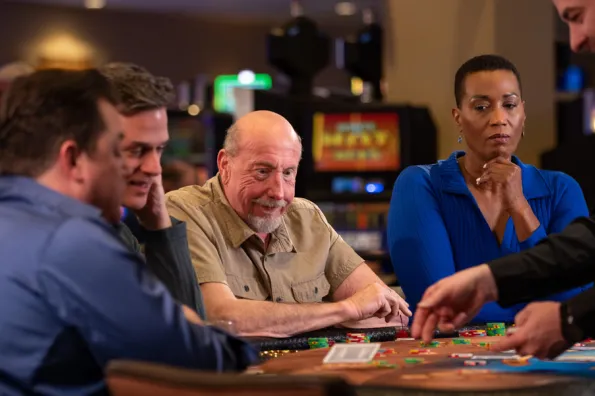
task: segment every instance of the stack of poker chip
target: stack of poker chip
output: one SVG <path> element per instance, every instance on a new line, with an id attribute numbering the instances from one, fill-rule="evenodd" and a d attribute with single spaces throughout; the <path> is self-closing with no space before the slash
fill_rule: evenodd
<path id="1" fill-rule="evenodd" d="M 424 359 L 422 358 L 405 358 L 404 360 L 406 364 L 417 364 L 424 363 Z"/>
<path id="2" fill-rule="evenodd" d="M 346 343 L 370 343 L 370 337 L 363 333 L 347 333 L 346 338 Z"/>
<path id="3" fill-rule="evenodd" d="M 467 344 L 471 344 L 471 340 L 462 338 L 454 338 L 452 341 L 452 343 L 458 345 Z"/>
<path id="4" fill-rule="evenodd" d="M 486 331 L 481 329 L 471 329 L 469 330 L 465 330 L 459 331 L 459 336 L 462 337 L 479 337 L 486 336 Z"/>
<path id="5" fill-rule="evenodd" d="M 401 327 L 402 328 L 397 327 L 396 330 L 396 338 L 410 338 L 411 336 L 409 331 L 407 328 Z"/>
<path id="6" fill-rule="evenodd" d="M 330 344 L 328 338 L 324 337 L 321 337 L 317 338 L 308 338 L 308 344 L 310 348 L 310 349 L 327 348 L 331 345 Z"/>
<path id="7" fill-rule="evenodd" d="M 383 360 L 376 361 L 376 360 L 369 363 L 370 365 L 381 368 L 398 368 L 400 367 L 396 364 L 392 364 L 387 361 Z"/>
<path id="8" fill-rule="evenodd" d="M 505 336 L 506 334 L 506 327 L 504 323 L 487 323 L 487 335 L 490 336 Z"/>
<path id="9" fill-rule="evenodd" d="M 433 348 L 438 347 L 440 346 L 440 342 L 434 340 L 428 343 L 422 341 L 421 343 L 420 341 L 420 346 L 423 347 L 428 347 Z"/>

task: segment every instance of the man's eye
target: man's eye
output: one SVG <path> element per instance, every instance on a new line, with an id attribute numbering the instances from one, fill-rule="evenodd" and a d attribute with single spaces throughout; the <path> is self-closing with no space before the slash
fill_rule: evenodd
<path id="1" fill-rule="evenodd" d="M 134 149 L 128 150 L 128 152 L 131 156 L 138 157 L 142 155 L 142 149 L 140 148 L 136 148 Z"/>

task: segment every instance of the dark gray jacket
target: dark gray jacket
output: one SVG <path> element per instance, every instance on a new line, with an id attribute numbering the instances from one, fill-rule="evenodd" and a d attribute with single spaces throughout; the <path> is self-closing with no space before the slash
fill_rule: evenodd
<path id="1" fill-rule="evenodd" d="M 206 317 L 202 296 L 191 260 L 188 246 L 185 223 L 172 217 L 172 227 L 156 231 L 151 231 L 141 228 L 146 242 L 142 248 L 133 233 L 124 223 L 120 223 L 117 227 L 120 236 L 129 248 L 144 257 L 148 268 L 168 289 L 174 299 L 183 304 L 195 309 L 204 321 Z"/>

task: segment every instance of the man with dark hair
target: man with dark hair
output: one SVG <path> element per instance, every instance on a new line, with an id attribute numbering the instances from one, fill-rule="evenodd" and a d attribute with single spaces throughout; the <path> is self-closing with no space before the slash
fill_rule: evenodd
<path id="1" fill-rule="evenodd" d="M 122 117 L 123 137 L 122 146 L 124 160 L 131 172 L 128 178 L 124 196 L 123 205 L 133 211 L 141 226 L 141 232 L 145 240 L 144 252 L 148 268 L 167 286 L 172 296 L 182 303 L 197 310 L 201 318 L 206 319 L 200 290 L 190 258 L 186 233 L 186 224 L 170 217 L 166 209 L 162 181 L 161 155 L 169 139 L 168 132 L 167 105 L 172 101 L 174 90 L 168 78 L 154 76 L 142 67 L 127 63 L 112 63 L 100 68 L 101 73 L 112 83 L 120 98 L 118 109 Z M 118 222 L 119 234 L 133 250 L 140 253 L 141 247 L 132 232 L 124 223 Z"/>
<path id="2" fill-rule="evenodd" d="M 558 234 L 552 235 L 533 248 L 468 269 L 441 280 L 427 289 L 417 308 L 411 335 L 430 340 L 437 325 L 442 331 L 451 331 L 472 319 L 486 302 L 496 301 L 504 307 L 545 297 L 550 294 L 589 284 L 595 279 L 595 217 L 579 218 Z M 591 288 L 562 303 L 549 301 L 531 303 L 515 316 L 516 329 L 513 334 L 490 348 L 495 351 L 513 349 L 524 355 L 533 355 L 539 358 L 554 358 L 576 342 L 595 335 L 595 288 Z M 595 2 L 591 0 L 552 0 L 560 16 L 570 27 L 570 46 L 574 52 L 595 52 Z"/>
<path id="3" fill-rule="evenodd" d="M 105 365 L 112 359 L 142 360 L 214 371 L 243 369 L 255 359 L 254 353 L 247 344 L 216 329 L 202 326 L 194 313 L 175 303 L 165 287 L 146 271 L 139 257 L 124 246 L 111 224 L 118 221 L 127 172 L 120 150 L 122 136 L 116 98 L 110 83 L 97 70 L 81 71 L 46 70 L 16 79 L 9 88 L 0 111 L 0 253 L 2 259 L 0 270 L 0 394 L 107 394 L 103 378 Z"/>

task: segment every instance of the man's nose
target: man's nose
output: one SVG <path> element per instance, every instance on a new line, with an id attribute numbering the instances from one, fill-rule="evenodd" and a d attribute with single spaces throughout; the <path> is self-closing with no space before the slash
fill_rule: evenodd
<path id="1" fill-rule="evenodd" d="M 284 198 L 283 191 L 283 176 L 281 172 L 275 172 L 272 176 L 269 181 L 269 187 L 268 194 L 271 199 L 277 200 L 281 200 Z"/>
<path id="2" fill-rule="evenodd" d="M 575 52 L 586 52 L 588 49 L 588 37 L 582 32 L 578 26 L 570 26 L 569 30 L 570 32 L 570 43 L 571 49 Z"/>
<path id="3" fill-rule="evenodd" d="M 151 151 L 144 156 L 142 160 L 140 169 L 144 173 L 152 176 L 156 176 L 162 174 L 161 160 L 160 156 L 156 151 Z"/>

